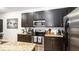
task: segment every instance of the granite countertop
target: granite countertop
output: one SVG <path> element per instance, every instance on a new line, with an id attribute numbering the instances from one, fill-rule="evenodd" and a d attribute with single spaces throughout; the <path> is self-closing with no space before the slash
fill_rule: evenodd
<path id="1" fill-rule="evenodd" d="M 49 34 L 45 34 L 45 37 L 61 37 L 62 39 L 63 35 L 55 35 Z"/>
<path id="2" fill-rule="evenodd" d="M 31 35 L 33 34 L 23 33 L 19 33 L 17 34 L 24 35 Z"/>
<path id="3" fill-rule="evenodd" d="M 31 51 L 35 48 L 36 44 L 24 42 L 6 42 L 8 43 L 0 44 L 0 51 Z"/>

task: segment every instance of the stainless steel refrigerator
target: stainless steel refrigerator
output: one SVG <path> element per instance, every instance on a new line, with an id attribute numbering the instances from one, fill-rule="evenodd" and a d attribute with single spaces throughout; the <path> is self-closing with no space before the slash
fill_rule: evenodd
<path id="1" fill-rule="evenodd" d="M 65 31 L 64 36 L 65 46 L 65 50 L 70 51 L 79 51 L 79 15 L 76 15 L 72 17 L 66 17 L 64 20 L 64 29 Z"/>

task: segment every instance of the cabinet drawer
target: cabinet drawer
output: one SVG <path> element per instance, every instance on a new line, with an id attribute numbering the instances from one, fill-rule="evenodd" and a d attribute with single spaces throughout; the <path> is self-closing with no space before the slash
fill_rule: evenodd
<path id="1" fill-rule="evenodd" d="M 20 35 L 19 33 L 18 37 L 18 41 L 27 42 L 31 42 L 31 35 Z"/>

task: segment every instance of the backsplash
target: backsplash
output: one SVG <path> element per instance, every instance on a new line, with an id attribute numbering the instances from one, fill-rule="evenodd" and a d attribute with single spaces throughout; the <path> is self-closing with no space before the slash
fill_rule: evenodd
<path id="1" fill-rule="evenodd" d="M 62 27 L 25 27 L 27 28 L 23 27 L 22 27 L 21 31 L 23 34 L 23 29 L 24 31 L 24 32 L 28 32 L 29 28 L 32 29 L 33 29 L 34 33 L 36 31 L 34 30 L 41 29 L 47 31 L 49 30 L 47 29 L 51 29 L 51 32 L 57 32 L 59 28 L 59 30 L 64 30 L 64 28 Z"/>

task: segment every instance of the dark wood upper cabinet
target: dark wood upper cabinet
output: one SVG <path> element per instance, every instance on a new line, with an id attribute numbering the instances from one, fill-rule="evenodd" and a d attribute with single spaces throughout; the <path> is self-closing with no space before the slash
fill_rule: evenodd
<path id="1" fill-rule="evenodd" d="M 33 15 L 33 20 L 44 20 L 45 19 L 44 15 L 44 11 L 37 11 L 39 12 L 34 12 Z"/>
<path id="2" fill-rule="evenodd" d="M 57 11 L 59 10 L 48 10 L 46 11 L 45 12 L 45 17 L 46 23 L 46 27 L 57 27 L 61 26 L 61 14 L 62 12 Z"/>
<path id="3" fill-rule="evenodd" d="M 33 13 L 29 13 L 28 16 L 28 27 L 32 27 L 33 25 Z"/>
<path id="4" fill-rule="evenodd" d="M 53 15 L 53 21 L 52 22 L 54 27 L 62 27 L 63 25 L 63 19 L 64 15 L 63 11 L 64 13 L 63 9 L 59 9 L 55 10 L 51 10 L 51 11 Z"/>
<path id="5" fill-rule="evenodd" d="M 3 32 L 3 19 L 0 19 L 0 32 Z M 0 39 L 4 38 L 3 37 L 3 34 L 0 34 Z"/>
<path id="6" fill-rule="evenodd" d="M 61 27 L 62 25 L 63 16 L 62 18 L 63 14 L 64 13 L 60 10 L 48 10 L 46 11 L 45 12 L 45 17 L 46 23 L 46 27 L 50 27 L 48 26 L 53 27 Z"/>
<path id="7" fill-rule="evenodd" d="M 28 25 L 27 14 L 28 13 L 22 13 L 22 22 L 21 20 L 22 24 L 22 27 L 27 27 Z"/>
<path id="8" fill-rule="evenodd" d="M 22 13 L 22 27 L 32 27 L 33 26 L 32 22 L 33 24 L 33 14 L 31 13 Z"/>
<path id="9" fill-rule="evenodd" d="M 43 11 L 39 11 L 31 13 L 22 13 L 22 27 L 32 27 L 33 25 L 33 20 L 45 20 L 47 22 L 45 23 L 46 27 L 63 27 L 63 17 L 69 13 L 77 7 L 69 7 L 67 8 L 54 9 Z"/>
<path id="10" fill-rule="evenodd" d="M 0 32 L 3 32 L 3 21 L 4 20 L 0 19 Z"/>
<path id="11" fill-rule="evenodd" d="M 53 15 L 52 11 L 48 10 L 43 13 L 45 13 L 44 17 L 45 16 L 46 25 L 47 27 L 50 26 L 54 26 L 53 19 L 54 21 L 53 16 Z"/>
<path id="12" fill-rule="evenodd" d="M 63 8 L 59 9 L 49 10 L 45 11 L 44 14 L 46 22 L 46 26 L 57 27 L 63 27 L 63 17 L 69 13 L 76 8 L 74 7 L 72 8 Z"/>

